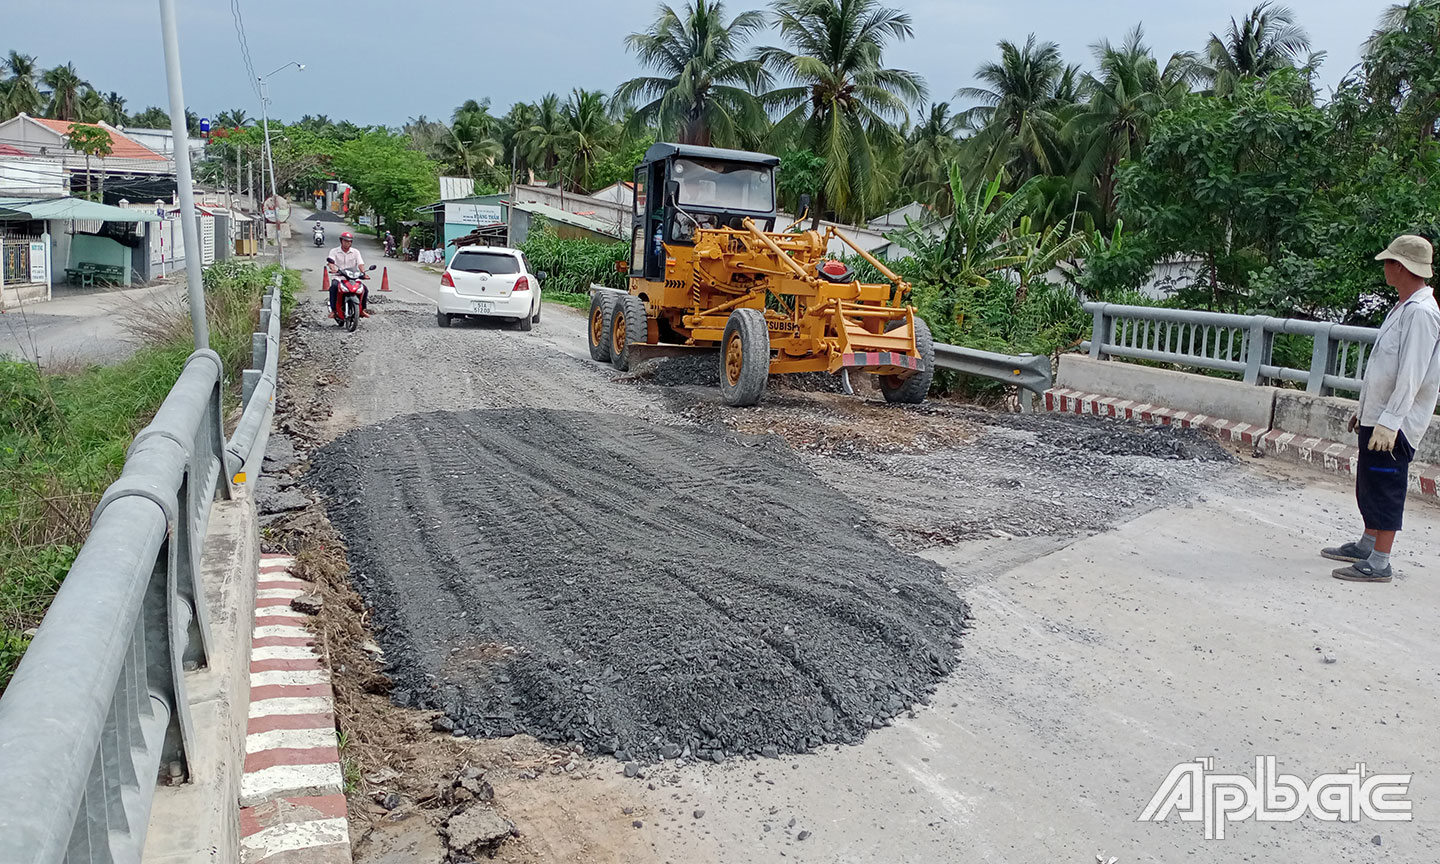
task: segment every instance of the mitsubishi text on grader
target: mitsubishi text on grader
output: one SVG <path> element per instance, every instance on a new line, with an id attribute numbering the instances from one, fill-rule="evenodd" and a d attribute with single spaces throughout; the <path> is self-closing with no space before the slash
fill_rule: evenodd
<path id="1" fill-rule="evenodd" d="M 588 334 L 591 357 L 626 371 L 643 358 L 719 348 L 722 395 L 731 406 L 753 405 L 760 400 L 769 375 L 810 371 L 874 373 L 887 402 L 916 403 L 924 400 L 935 368 L 930 330 L 908 302 L 909 284 L 832 227 L 800 232 L 777 226 L 774 174 L 778 157 L 716 148 L 658 143 L 649 148 L 636 172 L 628 292 L 596 288 L 591 303 Z M 881 273 L 889 284 L 859 283 L 848 265 L 827 255 L 828 246 L 837 239 Z"/>

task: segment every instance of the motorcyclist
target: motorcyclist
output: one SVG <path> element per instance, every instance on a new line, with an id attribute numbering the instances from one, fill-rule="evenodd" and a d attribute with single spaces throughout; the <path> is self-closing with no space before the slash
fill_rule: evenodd
<path id="1" fill-rule="evenodd" d="M 391 232 L 387 230 L 384 236 L 384 252 L 387 257 L 393 257 L 395 242 L 394 238 Z"/>
<path id="2" fill-rule="evenodd" d="M 359 250 L 353 248 L 353 235 L 347 231 L 340 234 L 340 246 L 330 252 L 328 256 L 332 269 L 337 273 L 342 270 L 352 269 L 363 274 L 365 265 Z M 339 318 L 336 308 L 340 283 L 338 278 L 332 277 L 329 289 L 331 317 Z M 360 317 L 369 317 L 368 308 L 368 286 L 362 286 Z"/>
<path id="3" fill-rule="evenodd" d="M 317 222 L 313 228 L 313 234 L 317 243 L 324 243 L 325 231 L 323 225 Z"/>

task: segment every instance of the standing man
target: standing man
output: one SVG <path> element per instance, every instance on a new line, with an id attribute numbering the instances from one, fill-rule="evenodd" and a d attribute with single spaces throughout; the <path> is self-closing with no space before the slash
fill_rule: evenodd
<path id="1" fill-rule="evenodd" d="M 1359 541 L 1321 550 L 1325 558 L 1353 563 L 1332 573 L 1335 578 L 1355 582 L 1391 582 L 1390 555 L 1396 532 L 1401 529 L 1409 465 L 1435 411 L 1440 384 L 1440 309 L 1426 280 L 1432 278 L 1433 247 L 1426 239 L 1413 235 L 1401 235 L 1375 258 L 1384 262 L 1386 282 L 1399 292 L 1399 303 L 1388 313 L 1367 361 L 1357 415 L 1350 419 L 1350 431 L 1359 430 L 1359 455 L 1356 478 L 1356 498 L 1366 529 Z"/>
<path id="2" fill-rule="evenodd" d="M 359 251 L 353 248 L 353 235 L 347 231 L 340 234 L 340 246 L 330 252 L 328 256 L 335 272 L 346 269 L 353 269 L 364 274 L 365 263 Z M 341 318 L 336 308 L 338 299 L 339 278 L 332 278 L 329 288 L 330 312 L 331 317 Z M 361 296 L 361 317 L 368 317 L 368 287 L 364 287 Z"/>

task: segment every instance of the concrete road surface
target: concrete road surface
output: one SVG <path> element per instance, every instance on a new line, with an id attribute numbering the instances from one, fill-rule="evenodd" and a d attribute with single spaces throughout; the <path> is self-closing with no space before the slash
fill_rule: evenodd
<path id="1" fill-rule="evenodd" d="M 136 350 L 139 343 L 124 322 L 127 311 L 150 304 L 168 305 L 179 301 L 185 293 L 184 280 L 168 280 L 158 285 L 120 290 L 80 290 L 58 285 L 54 290 L 54 299 L 8 309 L 0 314 L 0 356 L 38 362 L 45 368 L 75 364 L 107 364 L 123 360 Z"/>
<path id="2" fill-rule="evenodd" d="M 533 334 L 475 325 L 439 330 L 430 314 L 438 273 L 380 258 L 377 243 L 360 238 L 366 260 L 388 266 L 392 292 L 355 334 L 318 332 L 307 338 L 332 350 L 343 375 L 330 435 L 414 412 L 495 407 L 561 408 L 649 417 L 660 423 L 713 419 L 717 428 L 786 436 L 822 482 L 866 498 L 894 543 L 944 565 L 947 583 L 972 606 L 973 622 L 959 649 L 959 666 L 923 706 L 854 745 L 783 758 L 651 766 L 630 780 L 612 758 L 600 757 L 579 772 L 496 782 L 497 801 L 521 830 L 531 860 L 605 862 L 1005 862 L 1044 864 L 1107 862 L 1436 862 L 1440 853 L 1440 508 L 1414 501 L 1398 544 L 1393 585 L 1358 585 L 1335 581 L 1317 548 L 1357 534 L 1352 490 L 1338 479 L 1247 459 L 1224 465 L 1119 453 L 1101 463 L 1087 461 L 1107 446 L 1103 426 L 1090 444 L 1067 453 L 1050 447 L 1049 418 L 1021 428 L 977 414 L 904 414 L 916 422 L 963 424 L 963 438 L 873 454 L 844 449 L 875 430 L 825 425 L 849 409 L 841 396 L 776 398 L 741 412 L 722 407 L 712 391 L 621 382 L 585 354 L 583 316 L 551 305 Z M 1206 840 L 1203 825 L 1175 817 L 1159 825 L 1137 819 L 1176 765 L 1213 756 L 1215 771 L 1254 776 L 1255 758 L 1269 756 L 1305 782 L 1364 763 L 1366 772 L 1412 773 L 1413 822 L 1239 821 L 1221 839 Z M 298 314 L 321 320 L 320 251 L 305 245 L 295 256 L 313 288 Z M 872 424 L 889 424 L 881 408 L 865 407 Z M 375 458 L 409 441 L 379 441 Z M 1085 517 L 1103 508 L 1105 518 L 1095 531 Z M 915 519 L 934 533 L 908 531 Z"/>

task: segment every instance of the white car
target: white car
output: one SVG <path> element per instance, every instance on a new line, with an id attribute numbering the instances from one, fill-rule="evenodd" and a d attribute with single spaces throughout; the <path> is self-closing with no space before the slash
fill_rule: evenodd
<path id="1" fill-rule="evenodd" d="M 521 331 L 527 331 L 540 321 L 542 304 L 541 285 L 546 277 L 545 272 L 532 272 L 522 252 L 508 248 L 471 246 L 457 249 L 442 276 L 437 309 L 437 321 L 440 327 L 448 327 L 455 317 L 510 319 Z"/>

